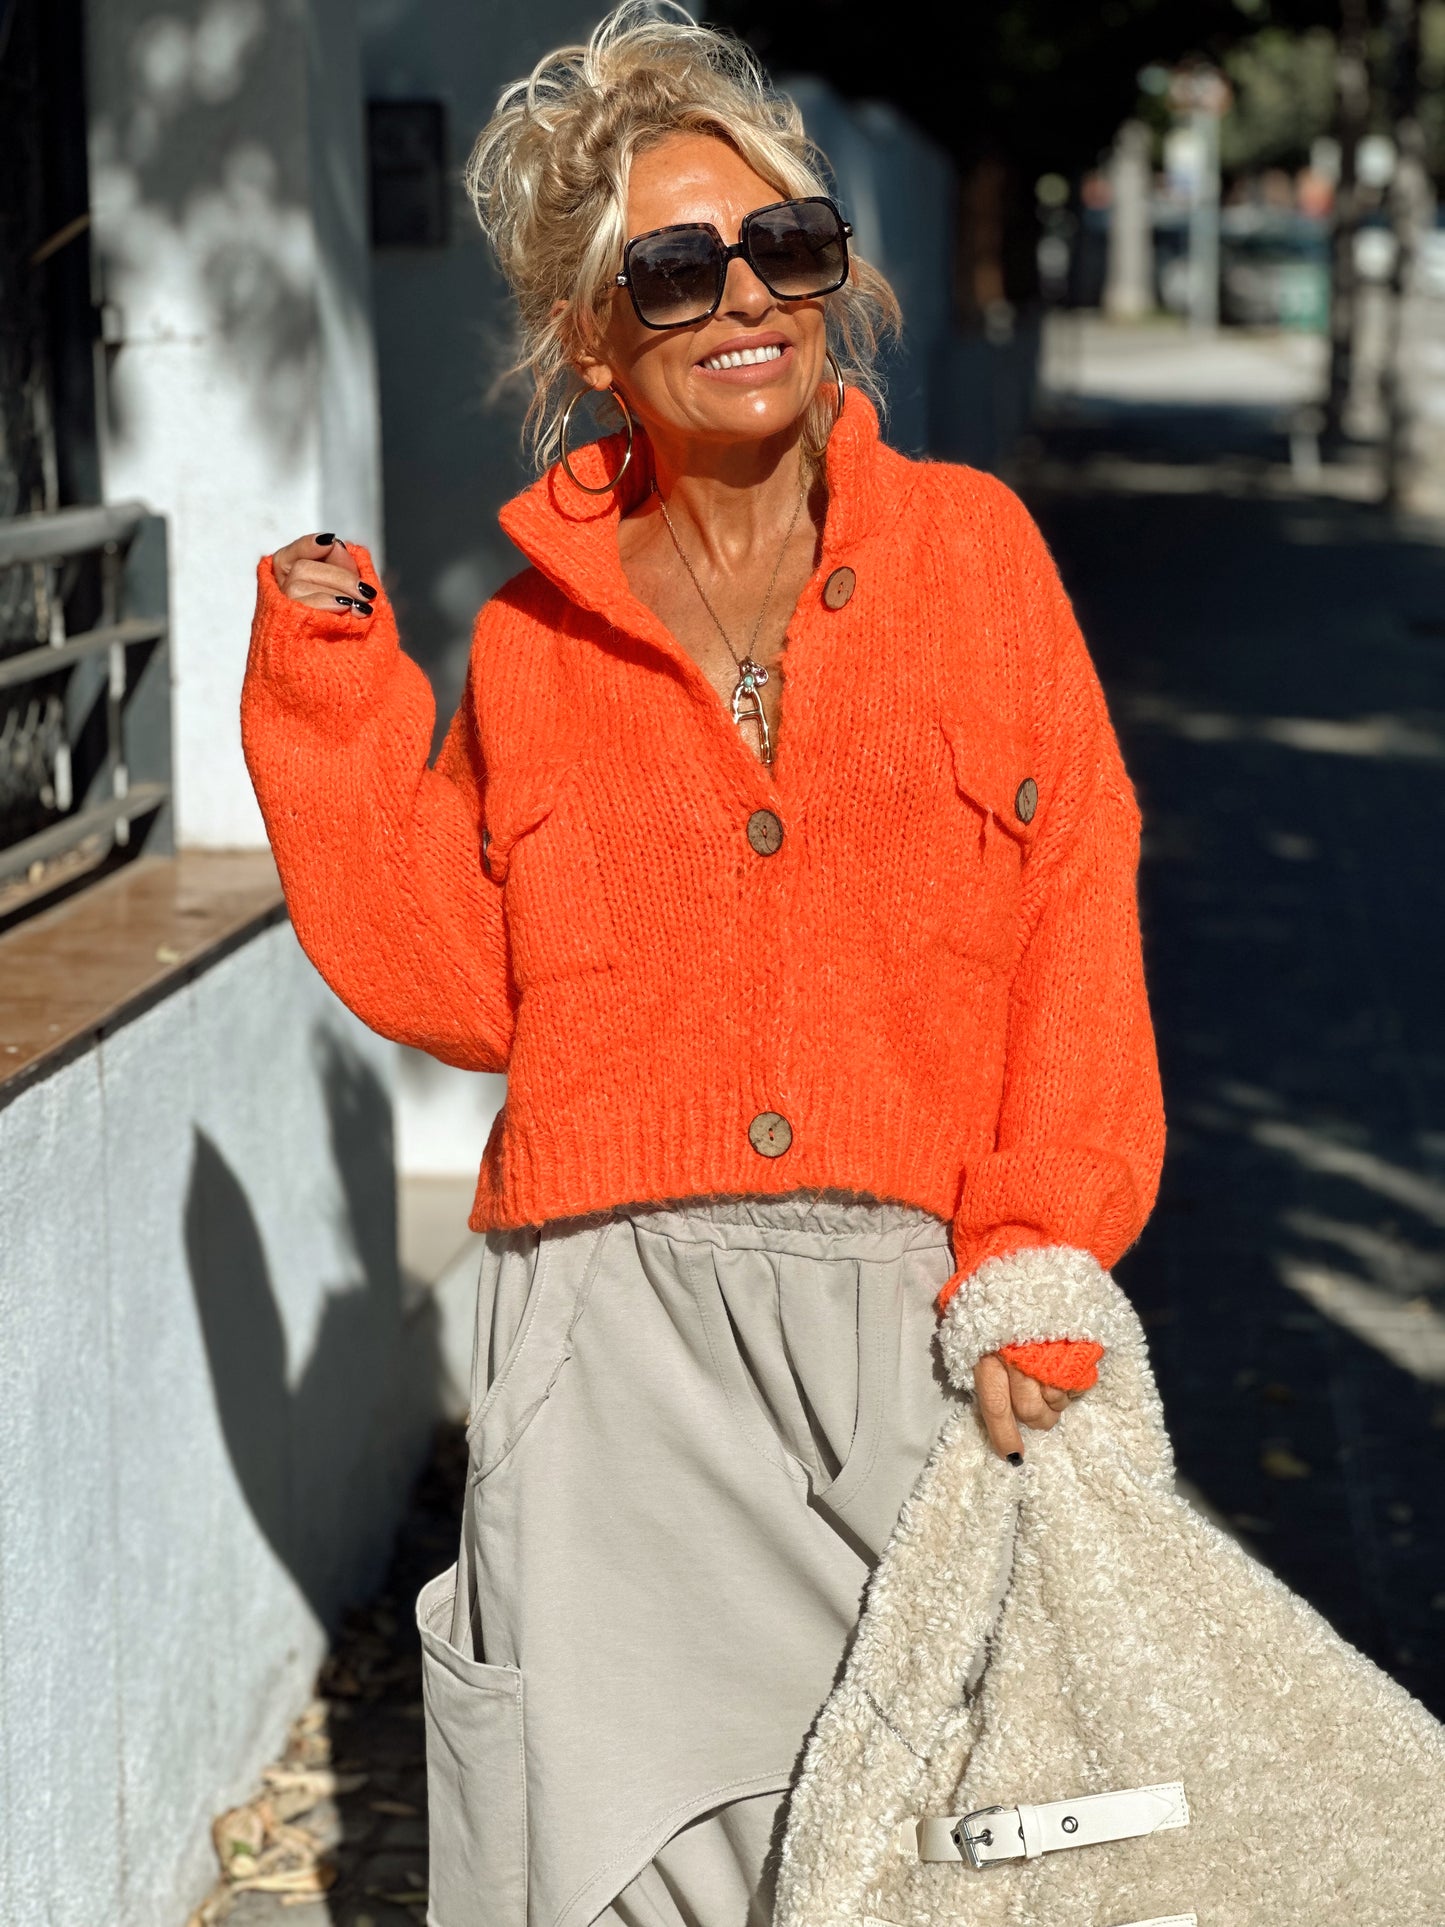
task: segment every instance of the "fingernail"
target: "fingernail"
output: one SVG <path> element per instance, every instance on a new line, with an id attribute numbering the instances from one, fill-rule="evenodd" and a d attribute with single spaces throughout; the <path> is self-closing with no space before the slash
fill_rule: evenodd
<path id="1" fill-rule="evenodd" d="M 374 586 L 364 582 L 359 582 L 358 587 L 361 595 L 369 599 L 374 598 L 378 592 Z"/>
<path id="2" fill-rule="evenodd" d="M 344 608 L 355 606 L 351 597 L 337 593 L 334 598 L 335 602 Z"/>
<path id="3" fill-rule="evenodd" d="M 333 532 L 316 533 L 313 539 L 319 546 L 330 546 L 335 542 L 336 538 Z"/>
<path id="4" fill-rule="evenodd" d="M 1007 1454 L 1008 1462 L 1017 1467 L 1021 1467 L 1023 1463 L 1023 1457 L 1021 1452 L 1011 1452 Z"/>
<path id="5" fill-rule="evenodd" d="M 359 615 L 369 617 L 373 612 L 371 605 L 362 601 L 356 601 L 353 606 Z"/>

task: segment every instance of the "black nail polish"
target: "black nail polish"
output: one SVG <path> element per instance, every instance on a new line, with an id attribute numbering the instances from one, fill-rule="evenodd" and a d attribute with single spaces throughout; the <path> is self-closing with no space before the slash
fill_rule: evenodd
<path id="1" fill-rule="evenodd" d="M 330 546 L 335 542 L 336 538 L 333 532 L 316 533 L 313 539 L 319 546 Z"/>
<path id="2" fill-rule="evenodd" d="M 1023 1457 L 1021 1452 L 1011 1452 L 1007 1454 L 1008 1462 L 1017 1467 L 1021 1467 L 1023 1462 Z"/>
<path id="3" fill-rule="evenodd" d="M 369 599 L 374 598 L 378 592 L 374 586 L 364 582 L 359 582 L 358 587 L 360 594 Z"/>
<path id="4" fill-rule="evenodd" d="M 371 605 L 362 601 L 356 601 L 353 605 L 357 614 L 362 616 L 369 617 L 373 612 Z"/>
<path id="5" fill-rule="evenodd" d="M 336 594 L 334 599 L 337 604 L 344 608 L 349 608 L 354 606 L 352 598 L 341 594 Z"/>

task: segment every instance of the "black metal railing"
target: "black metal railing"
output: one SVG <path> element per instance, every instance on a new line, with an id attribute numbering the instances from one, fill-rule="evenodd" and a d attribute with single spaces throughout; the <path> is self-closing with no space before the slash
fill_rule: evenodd
<path id="1" fill-rule="evenodd" d="M 0 521 L 0 579 L 15 584 L 11 571 L 30 571 L 23 596 L 4 600 L 29 612 L 24 632 L 0 639 L 0 918 L 5 920 L 81 879 L 105 872 L 136 852 L 170 853 L 173 842 L 167 568 L 165 522 L 136 503 L 67 509 Z M 68 633 L 67 616 L 78 612 L 82 627 Z"/>

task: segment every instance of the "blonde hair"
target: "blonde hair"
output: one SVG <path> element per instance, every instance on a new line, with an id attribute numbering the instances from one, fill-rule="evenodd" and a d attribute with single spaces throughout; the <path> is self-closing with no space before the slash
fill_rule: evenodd
<path id="1" fill-rule="evenodd" d="M 623 255 L 629 170 L 634 156 L 675 132 L 706 133 L 725 141 L 785 199 L 828 193 L 822 157 L 807 137 L 796 104 L 772 89 L 750 50 L 734 37 L 698 25 L 675 0 L 623 0 L 584 45 L 562 47 L 539 62 L 529 77 L 506 88 L 472 151 L 465 173 L 467 189 L 517 303 L 521 337 L 510 373 L 531 378 L 532 395 L 525 426 L 539 463 L 555 455 L 563 406 L 579 386 L 574 364 L 579 351 L 596 347 Z M 901 317 L 895 295 L 881 273 L 851 254 L 848 281 L 825 301 L 828 341 L 845 381 L 882 400 L 874 359 L 882 338 L 898 333 Z M 815 457 L 826 441 L 836 407 L 831 382 L 807 412 L 804 448 Z"/>

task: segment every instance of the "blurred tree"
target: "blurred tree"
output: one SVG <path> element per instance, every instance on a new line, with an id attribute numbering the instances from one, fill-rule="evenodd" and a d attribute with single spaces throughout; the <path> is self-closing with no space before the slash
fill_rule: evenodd
<path id="1" fill-rule="evenodd" d="M 1334 116 L 1335 76 L 1335 37 L 1326 27 L 1313 27 L 1300 32 L 1270 26 L 1228 52 L 1223 63 L 1233 89 L 1233 102 L 1221 126 L 1221 161 L 1226 174 L 1249 173 L 1267 167 L 1282 167 L 1293 171 L 1308 163 L 1312 142 L 1330 132 Z"/>
<path id="2" fill-rule="evenodd" d="M 1194 55 L 1222 63 L 1232 48 L 1268 29 L 1334 26 L 1339 0 L 1103 0 L 1098 6 L 1080 6 L 1077 0 L 976 0 L 896 18 L 883 30 L 877 6 L 861 0 L 710 0 L 709 17 L 741 33 L 774 70 L 820 72 L 848 97 L 886 98 L 907 113 L 951 154 L 965 175 L 986 155 L 1001 159 L 1030 183 L 1046 171 L 1073 176 L 1096 162 L 1136 105 L 1140 69 Z"/>
<path id="3" fill-rule="evenodd" d="M 774 71 L 820 73 L 848 98 L 884 98 L 910 116 L 952 156 L 962 179 L 957 285 L 960 314 L 983 311 L 1001 294 L 1013 302 L 1029 298 L 1036 287 L 1034 182 L 1045 173 L 1077 176 L 1100 161 L 1122 122 L 1138 108 L 1140 70 L 1194 56 L 1221 63 L 1235 46 L 1269 29 L 1334 26 L 1339 0 L 1109 0 L 1087 7 L 1074 0 L 972 0 L 882 22 L 875 0 L 709 0 L 708 17 L 741 33 Z"/>

